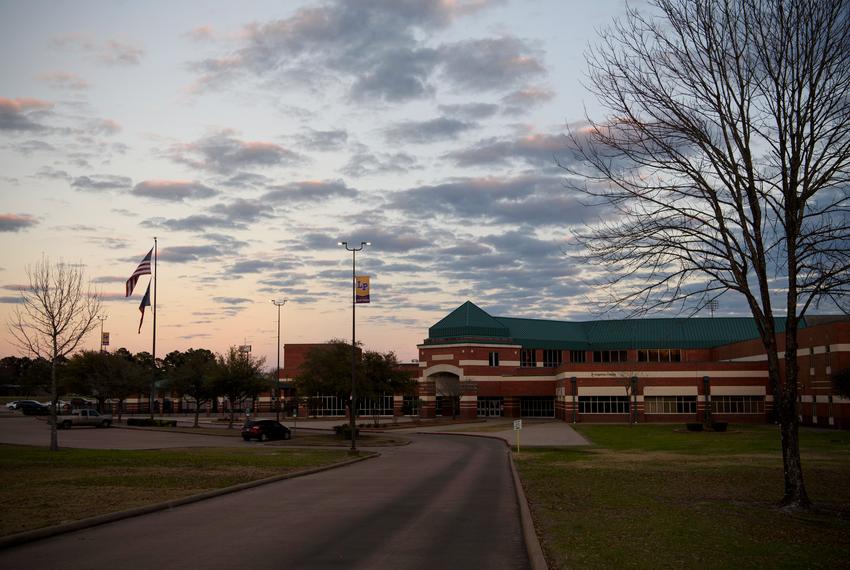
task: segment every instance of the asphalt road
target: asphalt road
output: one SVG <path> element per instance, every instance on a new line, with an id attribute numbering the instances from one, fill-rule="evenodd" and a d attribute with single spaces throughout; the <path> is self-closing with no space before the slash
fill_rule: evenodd
<path id="1" fill-rule="evenodd" d="M 85 530 L 0 551 L 0 568 L 206 568 L 358 568 L 381 569 L 456 568 L 517 569 L 528 568 L 506 449 L 502 442 L 482 438 L 412 435 L 412 445 L 381 449 L 382 457 L 305 477 L 287 480 L 193 504 Z"/>

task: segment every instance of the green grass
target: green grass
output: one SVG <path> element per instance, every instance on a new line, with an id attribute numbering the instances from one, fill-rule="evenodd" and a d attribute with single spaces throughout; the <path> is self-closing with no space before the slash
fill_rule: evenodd
<path id="1" fill-rule="evenodd" d="M 345 450 L 288 449 L 268 446 L 244 448 L 198 448 L 131 451 L 68 449 L 53 453 L 43 448 L 6 445 L 0 445 L 0 536 L 186 496 L 285 473 L 342 461 L 347 458 Z"/>
<path id="2" fill-rule="evenodd" d="M 584 425 L 577 429 L 595 445 L 579 449 L 527 449 L 516 459 L 544 548 L 552 568 L 690 568 L 694 567 L 747 568 L 846 567 L 850 552 L 850 433 L 808 429 L 801 431 L 805 483 L 816 508 L 807 513 L 789 514 L 775 507 L 782 494 L 782 464 L 777 429 L 771 426 L 731 426 L 728 433 L 674 431 L 680 426 L 659 425 L 623 426 Z"/>

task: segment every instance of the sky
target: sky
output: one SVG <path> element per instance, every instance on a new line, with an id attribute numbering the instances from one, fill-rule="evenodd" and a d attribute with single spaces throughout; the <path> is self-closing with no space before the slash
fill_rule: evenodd
<path id="1" fill-rule="evenodd" d="M 556 160 L 566 149 L 565 132 L 601 112 L 583 84 L 586 72 L 584 51 L 626 6 L 622 0 L 361 0 L 239 2 L 151 1 L 24 2 L 0 0 L 0 320 L 7 323 L 26 281 L 26 267 L 42 258 L 80 264 L 103 296 L 111 347 L 151 351 L 152 323 L 149 312 L 139 335 L 139 303 L 149 279 L 141 278 L 131 299 L 124 298 L 124 283 L 157 238 L 157 356 L 194 347 L 222 351 L 233 345 L 251 344 L 254 355 L 276 363 L 277 311 L 271 299 L 288 300 L 281 312 L 282 344 L 351 338 L 351 255 L 336 243 L 372 242 L 356 256 L 357 273 L 372 277 L 372 304 L 357 307 L 357 338 L 369 349 L 394 352 L 403 360 L 413 359 L 430 326 L 468 299 L 495 315 L 552 319 L 591 318 L 586 301 L 594 279 L 563 254 L 571 229 L 600 215 L 567 187 Z M 0 332 L 0 356 L 21 354 L 4 326 Z M 99 336 L 91 334 L 83 348 L 97 349 Z"/>

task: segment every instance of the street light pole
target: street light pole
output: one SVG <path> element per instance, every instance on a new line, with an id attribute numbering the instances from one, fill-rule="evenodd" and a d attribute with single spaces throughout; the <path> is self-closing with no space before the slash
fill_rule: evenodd
<path id="1" fill-rule="evenodd" d="M 108 317 L 107 315 L 102 315 L 97 317 L 100 321 L 101 325 L 100 330 L 100 352 L 104 352 L 103 336 L 103 332 L 104 322 Z"/>
<path id="2" fill-rule="evenodd" d="M 355 314 L 356 302 L 356 252 L 363 250 L 364 247 L 372 244 L 369 242 L 360 242 L 360 247 L 349 247 L 348 242 L 338 242 L 338 246 L 343 246 L 346 250 L 352 252 L 352 350 L 351 373 L 351 390 L 349 412 L 350 417 L 349 421 L 351 436 L 351 442 L 350 453 L 356 453 L 356 425 L 355 421 L 356 413 L 356 322 Z"/>
<path id="3" fill-rule="evenodd" d="M 279 423 L 280 419 L 280 340 L 280 331 L 281 307 L 286 304 L 287 300 L 283 299 L 284 300 L 273 300 L 271 301 L 277 308 L 277 365 L 272 396 L 275 401 L 276 418 Z"/>

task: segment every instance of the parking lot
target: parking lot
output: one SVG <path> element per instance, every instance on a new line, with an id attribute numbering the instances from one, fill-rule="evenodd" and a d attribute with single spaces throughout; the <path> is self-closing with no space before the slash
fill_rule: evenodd
<path id="1" fill-rule="evenodd" d="M 150 449 L 192 447 L 235 447 L 248 445 L 239 437 L 216 436 L 179 433 L 170 433 L 119 427 L 113 427 L 105 429 L 82 427 L 66 430 L 58 430 L 59 447 L 99 449 Z M 49 444 L 49 427 L 45 418 L 3 413 L 0 417 L 0 443 L 11 444 L 45 446 Z M 236 434 L 240 424 L 233 427 Z"/>

